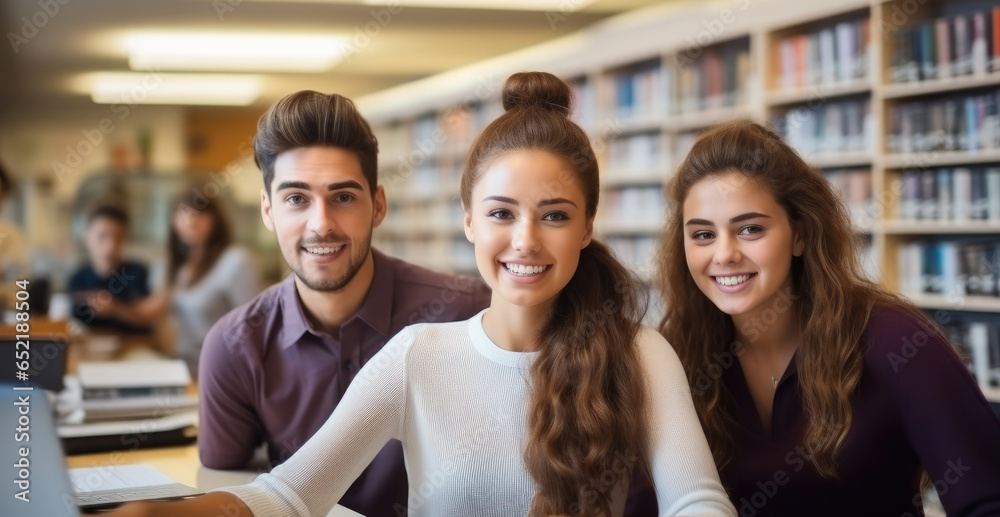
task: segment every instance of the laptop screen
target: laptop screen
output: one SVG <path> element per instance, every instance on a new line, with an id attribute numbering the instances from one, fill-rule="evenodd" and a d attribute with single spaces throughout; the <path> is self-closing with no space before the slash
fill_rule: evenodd
<path id="1" fill-rule="evenodd" d="M 32 339 L 27 343 L 30 357 L 27 373 L 29 379 L 45 390 L 56 392 L 63 390 L 63 378 L 66 366 L 67 345 L 65 341 L 57 339 Z M 0 361 L 0 383 L 20 384 L 16 376 L 21 371 L 18 367 L 18 361 L 10 360 Z M 18 341 L 10 336 L 2 336 L 0 340 L 0 357 L 9 358 L 18 357 L 16 352 L 25 350 L 24 341 L 20 346 Z"/>
<path id="2" fill-rule="evenodd" d="M 78 517 L 78 513 L 74 494 L 70 485 L 60 443 L 57 436 L 53 416 L 44 391 L 39 386 L 0 383 L 0 423 L 5 427 L 0 434 L 0 465 L 5 473 L 4 477 L 14 481 L 5 483 L 2 506 L 4 515 L 14 515 L 28 517 Z"/>

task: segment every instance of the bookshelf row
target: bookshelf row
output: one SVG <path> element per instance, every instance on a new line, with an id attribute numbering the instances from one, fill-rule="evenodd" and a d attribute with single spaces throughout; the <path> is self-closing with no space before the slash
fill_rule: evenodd
<path id="1" fill-rule="evenodd" d="M 970 366 L 994 401 L 1000 396 L 1000 273 L 990 282 L 982 271 L 1000 269 L 1000 7 L 978 0 L 846 0 L 838 5 L 777 0 L 749 10 L 705 44 L 692 45 L 685 24 L 709 27 L 709 23 L 674 21 L 674 15 L 663 14 L 658 38 L 641 37 L 642 31 L 623 22 L 613 30 L 603 27 L 600 37 L 622 40 L 620 56 L 602 48 L 602 60 L 552 58 L 550 66 L 571 84 L 574 97 L 573 117 L 590 136 L 601 164 L 602 194 L 595 230 L 644 281 L 652 280 L 652 264 L 666 209 L 663 188 L 702 130 L 731 119 L 750 118 L 770 124 L 839 191 L 865 244 L 865 268 L 871 277 L 911 298 L 923 310 L 953 312 L 962 324 L 949 330 L 960 349 L 981 354 Z M 462 231 L 458 184 L 468 147 L 487 123 L 503 112 L 495 95 L 449 100 L 428 93 L 429 102 L 415 97 L 408 116 L 387 116 L 375 124 L 382 151 L 381 180 L 388 188 L 391 210 L 374 239 L 384 251 L 433 267 L 475 275 L 475 259 Z M 544 57 L 535 56 L 531 68 L 545 70 Z"/>

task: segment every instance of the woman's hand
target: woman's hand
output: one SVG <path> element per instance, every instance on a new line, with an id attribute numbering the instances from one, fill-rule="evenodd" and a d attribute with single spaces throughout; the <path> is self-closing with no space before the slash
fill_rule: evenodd
<path id="1" fill-rule="evenodd" d="M 102 517 L 175 517 L 179 516 L 190 517 L 254 517 L 252 513 L 240 499 L 228 492 L 214 492 L 202 496 L 178 501 L 162 502 L 142 502 L 128 503 L 109 512 L 98 514 Z"/>

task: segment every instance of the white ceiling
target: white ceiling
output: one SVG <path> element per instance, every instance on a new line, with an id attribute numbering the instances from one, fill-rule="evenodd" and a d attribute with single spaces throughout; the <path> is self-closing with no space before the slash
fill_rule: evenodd
<path id="1" fill-rule="evenodd" d="M 5 123 L 93 106 L 88 96 L 70 91 L 71 79 L 92 71 L 128 71 L 127 58 L 119 40 L 127 32 L 178 30 L 225 32 L 288 32 L 331 33 L 356 36 L 379 15 L 383 23 L 369 43 L 360 38 L 360 52 L 327 72 L 316 74 L 266 74 L 263 94 L 256 104 L 265 106 L 288 92 L 307 88 L 335 92 L 355 97 L 570 34 L 597 21 L 628 10 L 653 4 L 658 0 L 596 0 L 575 11 L 571 10 L 584 0 L 561 0 L 560 11 L 526 11 L 409 7 L 404 0 L 394 0 L 396 14 L 389 13 L 390 4 L 361 5 L 358 0 L 259 1 L 239 0 L 3 0 L 0 4 L 0 22 L 7 44 L 0 54 L 0 117 Z M 35 33 L 24 21 L 45 23 Z M 10 34 L 31 36 L 16 42 Z M 44 13 L 41 4 L 48 6 L 54 14 Z"/>

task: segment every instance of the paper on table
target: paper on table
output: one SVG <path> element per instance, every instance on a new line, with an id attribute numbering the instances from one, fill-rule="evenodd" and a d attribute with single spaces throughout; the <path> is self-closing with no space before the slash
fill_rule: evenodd
<path id="1" fill-rule="evenodd" d="M 175 484 L 174 480 L 149 465 L 142 464 L 134 465 L 110 466 L 91 468 L 79 468 L 69 469 L 69 475 L 74 491 L 79 494 L 89 492 Z"/>

